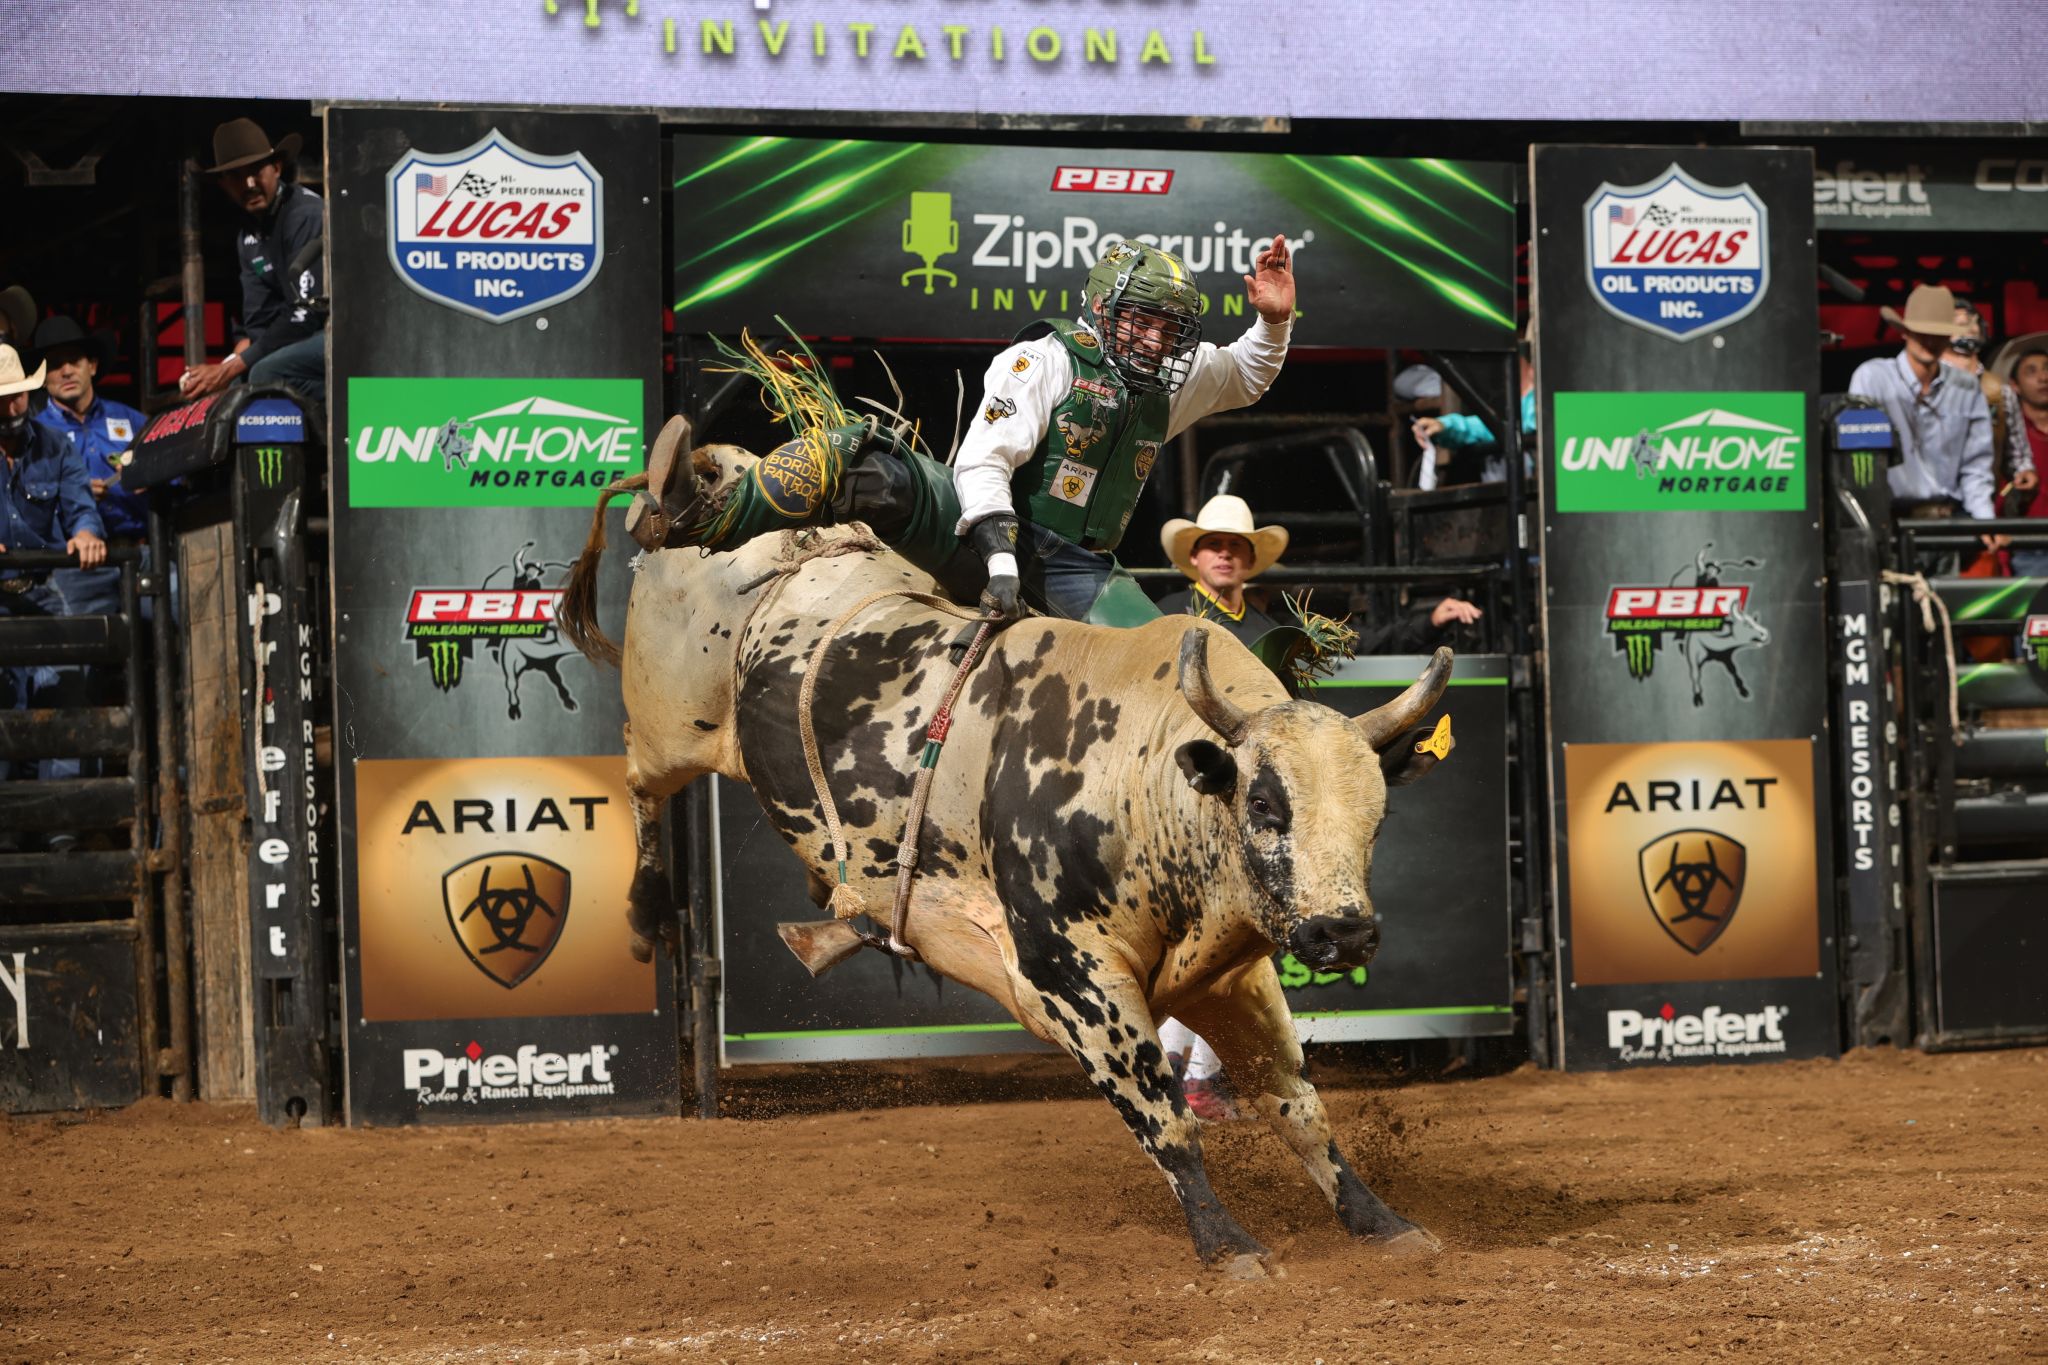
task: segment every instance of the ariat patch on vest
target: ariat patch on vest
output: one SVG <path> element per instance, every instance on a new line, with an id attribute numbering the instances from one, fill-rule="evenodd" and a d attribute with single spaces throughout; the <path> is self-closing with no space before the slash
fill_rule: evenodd
<path id="1" fill-rule="evenodd" d="M 1054 479 L 1051 490 L 1054 497 L 1075 505 L 1084 505 L 1088 502 L 1097 477 L 1098 471 L 1071 460 L 1062 459 Z"/>

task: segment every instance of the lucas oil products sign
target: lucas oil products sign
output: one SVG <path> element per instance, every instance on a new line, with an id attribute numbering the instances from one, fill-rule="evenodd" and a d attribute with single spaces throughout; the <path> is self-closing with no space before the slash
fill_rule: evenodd
<path id="1" fill-rule="evenodd" d="M 641 470 L 661 388 L 659 134 L 652 117 L 337 107 L 326 113 L 334 292 L 331 419 L 337 848 L 349 1121 L 385 1124 L 675 1112 L 680 1083 L 673 963 L 635 963 L 624 918 L 636 846 L 621 749 L 623 711 L 618 685 L 564 640 L 555 613 L 601 488 Z M 617 639 L 630 578 L 622 555 L 605 556 L 597 574 L 597 612 Z"/>
<path id="2" fill-rule="evenodd" d="M 1204 297 L 1206 339 L 1227 344 L 1250 324 L 1242 279 L 1276 233 L 1288 237 L 1301 290 L 1295 344 L 1396 345 L 1501 351 L 1513 342 L 1516 222 L 1511 169 L 1501 164 L 1364 157 L 811 140 L 753 136 L 674 137 L 673 301 L 681 331 L 723 333 L 767 327 L 778 313 L 803 332 L 1004 341 L 1035 318 L 1080 316 L 1084 276 L 1111 243 L 1127 237 L 1180 255 Z"/>
<path id="3" fill-rule="evenodd" d="M 1719 186 L 1704 183 L 1674 164 L 1647 183 L 1623 187 L 1603 183 L 1585 204 L 1586 279 L 1600 305 L 1624 322 L 1682 342 L 1706 335 L 1749 315 L 1762 302 L 1769 284 L 1768 212 L 1761 198 L 1746 184 Z"/>
<path id="4" fill-rule="evenodd" d="M 403 154 L 387 173 L 388 252 L 392 266 L 410 289 L 455 310 L 500 323 L 531 314 L 583 291 L 596 275 L 604 259 L 604 181 L 581 151 L 547 157 L 521 148 L 494 129 L 482 140 L 458 151 L 439 154 L 415 148 Z"/>

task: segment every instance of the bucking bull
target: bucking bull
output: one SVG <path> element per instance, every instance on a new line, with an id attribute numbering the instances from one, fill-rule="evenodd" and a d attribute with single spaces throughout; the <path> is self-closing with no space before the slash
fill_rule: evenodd
<path id="1" fill-rule="evenodd" d="M 1297 1154 L 1349 1233 L 1394 1251 L 1435 1250 L 1437 1239 L 1392 1211 L 1363 1183 L 1338 1148 L 1306 1067 L 1272 957 L 1280 945 L 1319 970 L 1364 965 L 1377 951 L 1381 926 L 1369 898 L 1370 857 L 1391 787 L 1420 777 L 1435 763 L 1415 728 L 1448 684 L 1452 651 L 1439 649 L 1422 677 L 1395 699 L 1355 721 L 1315 702 L 1291 700 L 1275 676 L 1216 624 L 1171 616 L 1128 631 L 1031 617 L 996 634 L 961 691 L 923 821 L 904 938 L 931 969 L 994 997 L 1031 1033 L 1069 1052 L 1167 1176 L 1203 1263 L 1241 1277 L 1266 1273 L 1271 1254 L 1224 1210 L 1204 1171 L 1198 1128 L 1158 1041 L 1154 1021 L 1176 1015 L 1214 1045 L 1234 1086 Z M 823 906 L 840 873 L 800 738 L 799 693 L 814 646 L 846 609 L 885 588 L 933 592 L 933 582 L 853 527 L 766 535 L 727 555 L 675 549 L 646 555 L 635 574 L 622 653 L 595 619 L 595 575 L 606 538 L 603 501 L 561 602 L 561 625 L 587 656 L 621 666 L 638 859 L 628 914 L 641 960 L 677 932 L 657 840 L 665 799 L 707 772 L 751 784 L 772 824 L 807 866 L 814 898 Z M 847 879 L 872 908 L 893 904 L 898 848 L 927 726 L 952 676 L 957 617 L 893 596 L 851 619 L 821 658 L 813 704 L 816 745 L 850 845 Z M 858 948 L 854 929 L 830 919 L 786 939 L 816 968 Z M 706 445 L 691 454 L 698 475 L 723 484 L 756 459 L 736 446 Z"/>

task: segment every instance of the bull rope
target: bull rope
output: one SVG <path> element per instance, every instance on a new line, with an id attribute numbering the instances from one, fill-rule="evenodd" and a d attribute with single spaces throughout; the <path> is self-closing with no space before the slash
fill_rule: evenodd
<path id="1" fill-rule="evenodd" d="M 1945 602 L 1932 588 L 1923 574 L 1884 570 L 1882 574 L 1883 583 L 1908 587 L 1920 608 L 1923 630 L 1930 634 L 1935 632 L 1937 612 L 1943 641 L 1943 654 L 1948 676 L 1947 698 L 1952 742 L 1960 748 L 1966 741 L 1959 715 L 1959 691 L 1950 614 Z"/>
<path id="2" fill-rule="evenodd" d="M 917 849 L 938 758 L 951 725 L 952 706 L 998 621 L 939 596 L 910 589 L 888 589 L 869 594 L 831 623 L 812 650 L 799 691 L 798 716 L 801 743 L 807 767 L 823 811 L 836 864 L 837 880 L 826 905 L 836 919 L 849 919 L 869 913 L 863 894 L 848 881 L 849 849 L 817 745 L 813 717 L 816 682 L 827 649 L 853 618 L 880 601 L 900 597 L 977 625 L 971 636 L 963 630 L 950 647 L 960 662 L 927 731 L 926 742 L 914 780 L 910 806 L 897 855 L 898 876 L 888 940 L 862 935 L 867 943 L 913 962 L 921 959 L 904 938 L 917 858 Z"/>

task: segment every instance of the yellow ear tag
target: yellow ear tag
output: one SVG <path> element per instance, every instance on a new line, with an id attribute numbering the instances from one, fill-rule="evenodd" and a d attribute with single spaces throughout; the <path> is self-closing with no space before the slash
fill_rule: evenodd
<path id="1" fill-rule="evenodd" d="M 1447 758 L 1453 746 L 1450 717 L 1447 713 L 1440 718 L 1429 738 L 1415 744 L 1415 753 L 1431 753 L 1440 761 Z"/>

